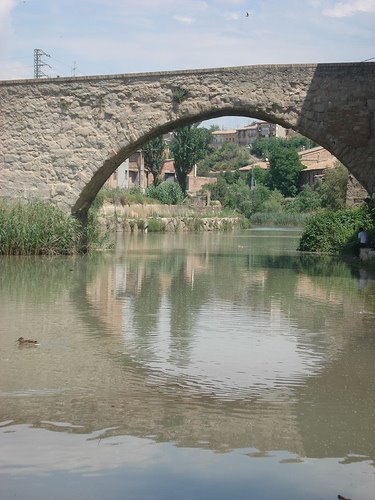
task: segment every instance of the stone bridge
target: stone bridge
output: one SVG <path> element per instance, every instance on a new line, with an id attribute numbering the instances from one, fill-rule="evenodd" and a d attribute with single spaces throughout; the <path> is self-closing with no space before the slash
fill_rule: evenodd
<path id="1" fill-rule="evenodd" d="M 0 197 L 15 199 L 28 199 L 35 198 L 48 200 L 83 220 L 91 203 L 106 180 L 124 160 L 151 138 L 186 124 L 226 115 L 236 115 L 267 120 L 295 130 L 319 143 L 339 159 L 370 194 L 375 193 L 375 63 L 363 63 L 254 66 L 152 73 L 31 80 L 0 81 Z"/>

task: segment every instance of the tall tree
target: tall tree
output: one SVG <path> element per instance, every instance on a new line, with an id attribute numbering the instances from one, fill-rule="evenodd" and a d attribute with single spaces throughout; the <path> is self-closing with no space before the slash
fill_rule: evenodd
<path id="1" fill-rule="evenodd" d="M 208 147 L 209 135 L 205 129 L 200 128 L 196 125 L 189 125 L 175 130 L 170 146 L 170 150 L 174 159 L 175 170 L 178 182 L 184 194 L 186 193 L 187 183 L 187 176 L 192 170 L 197 161 L 205 156 Z"/>
<path id="2" fill-rule="evenodd" d="M 299 158 L 298 154 L 295 150 L 290 148 L 276 147 L 270 154 L 269 162 L 270 166 L 269 175 L 269 184 L 272 189 L 278 189 L 284 196 L 289 197 L 297 196 L 298 188 L 298 183 L 299 175 L 303 168 Z"/>
<path id="3" fill-rule="evenodd" d="M 164 140 L 162 135 L 151 140 L 144 145 L 143 149 L 144 159 L 144 163 L 145 169 L 153 175 L 153 183 L 155 187 L 162 181 L 161 176 L 161 171 L 163 166 L 164 160 L 164 153 L 165 145 Z"/>
<path id="4" fill-rule="evenodd" d="M 348 178 L 348 169 L 338 161 L 333 169 L 328 169 L 325 171 L 324 180 L 318 186 L 318 192 L 321 196 L 323 206 L 332 210 L 338 210 L 344 208 L 346 203 L 346 199 Z"/>

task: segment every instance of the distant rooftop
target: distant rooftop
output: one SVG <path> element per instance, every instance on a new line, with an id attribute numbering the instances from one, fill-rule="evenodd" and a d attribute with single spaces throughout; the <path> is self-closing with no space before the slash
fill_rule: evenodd
<path id="1" fill-rule="evenodd" d="M 236 130 L 216 130 L 218 131 L 214 131 L 213 130 L 212 135 L 220 135 L 229 134 L 227 135 L 232 134 L 236 134 Z"/>

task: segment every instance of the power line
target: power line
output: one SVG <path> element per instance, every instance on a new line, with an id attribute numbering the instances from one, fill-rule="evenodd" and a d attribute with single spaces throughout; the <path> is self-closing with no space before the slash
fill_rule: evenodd
<path id="1" fill-rule="evenodd" d="M 375 57 L 374 57 L 367 59 L 363 61 L 360 62 L 367 62 L 375 59 Z"/>
<path id="2" fill-rule="evenodd" d="M 58 60 L 52 56 L 50 56 L 52 60 L 56 61 L 56 62 L 65 66 L 71 68 L 71 66 L 59 60 Z"/>
<path id="3" fill-rule="evenodd" d="M 50 77 L 41 69 L 46 66 L 52 70 L 58 71 L 56 67 L 50 65 L 43 60 L 42 57 L 48 57 L 55 62 L 64 66 L 70 68 L 72 76 L 76 76 L 77 65 L 75 60 L 73 63 L 73 66 L 67 64 L 63 62 L 48 54 L 41 49 L 34 49 L 34 78 L 39 78 Z"/>
<path id="4" fill-rule="evenodd" d="M 42 59 L 43 56 L 47 57 L 51 57 L 50 55 L 46 53 L 41 49 L 34 49 L 34 78 L 48 78 L 48 76 L 42 69 L 42 67 L 48 67 L 52 69 L 50 65 L 44 61 Z"/>

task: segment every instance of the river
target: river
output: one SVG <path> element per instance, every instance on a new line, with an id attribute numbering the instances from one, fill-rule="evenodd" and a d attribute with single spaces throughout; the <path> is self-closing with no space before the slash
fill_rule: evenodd
<path id="1" fill-rule="evenodd" d="M 118 234 L 115 250 L 88 256 L 42 258 L 2 257 L 0 263 L 0 500 L 29 500 L 170 499 L 336 499 L 338 494 L 357 500 L 374 500 L 375 480 L 375 278 L 367 271 L 326 256 L 300 255 L 296 250 L 299 230 L 259 228 L 237 233 Z M 19 336 L 38 340 L 38 346 L 17 345 Z"/>

